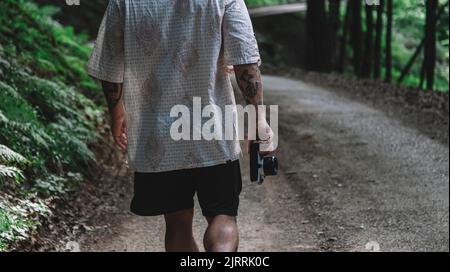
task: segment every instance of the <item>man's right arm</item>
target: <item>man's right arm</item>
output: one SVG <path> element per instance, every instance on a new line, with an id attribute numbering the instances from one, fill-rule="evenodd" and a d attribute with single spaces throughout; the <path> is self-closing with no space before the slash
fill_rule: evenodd
<path id="1" fill-rule="evenodd" d="M 108 81 L 102 81 L 102 86 L 110 114 L 111 118 L 111 125 L 112 135 L 116 143 L 120 149 L 125 150 L 127 147 L 127 131 L 125 113 L 123 102 L 123 84 L 107 82 Z"/>

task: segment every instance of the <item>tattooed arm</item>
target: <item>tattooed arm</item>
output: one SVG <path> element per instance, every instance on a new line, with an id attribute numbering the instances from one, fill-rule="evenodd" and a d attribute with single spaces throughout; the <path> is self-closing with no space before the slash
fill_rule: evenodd
<path id="1" fill-rule="evenodd" d="M 256 106 L 262 105 L 263 97 L 263 93 L 261 75 L 259 68 L 257 64 L 248 64 L 244 65 L 240 65 L 234 66 L 235 73 L 237 82 L 240 89 L 248 105 L 252 104 Z"/>
<path id="2" fill-rule="evenodd" d="M 103 90 L 108 106 L 110 113 L 113 114 L 113 112 L 120 103 L 121 105 L 123 92 L 122 86 L 123 88 L 122 84 L 108 82 L 106 81 L 102 81 L 102 86 Z"/>
<path id="3" fill-rule="evenodd" d="M 257 124 L 258 128 L 263 129 L 258 131 L 266 132 L 263 138 L 268 141 L 266 142 L 271 142 L 273 135 L 272 131 L 266 120 L 265 112 L 258 112 L 258 106 L 263 105 L 263 88 L 262 84 L 261 73 L 257 64 L 247 64 L 245 65 L 238 65 L 234 66 L 234 69 L 238 85 L 248 105 L 254 105 L 256 109 Z M 251 144 L 251 141 L 248 142 Z"/>
<path id="4" fill-rule="evenodd" d="M 123 85 L 121 84 L 102 81 L 103 90 L 107 103 L 111 117 L 111 126 L 113 138 L 120 149 L 125 150 L 127 146 L 127 137 L 125 113 L 122 97 L 123 95 Z"/>

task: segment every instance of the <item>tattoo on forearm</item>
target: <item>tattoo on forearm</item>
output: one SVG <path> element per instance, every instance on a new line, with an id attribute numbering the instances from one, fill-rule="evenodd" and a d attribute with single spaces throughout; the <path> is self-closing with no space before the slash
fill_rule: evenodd
<path id="1" fill-rule="evenodd" d="M 251 65 L 240 65 L 235 67 L 236 76 L 238 84 L 247 103 L 247 104 L 260 105 L 262 104 L 262 98 L 263 96 L 262 91 L 261 74 L 259 68 L 255 63 Z"/>
<path id="2" fill-rule="evenodd" d="M 258 81 L 254 82 L 255 76 L 254 74 L 250 74 L 249 70 L 247 68 L 243 73 L 239 79 L 240 84 L 242 85 L 243 91 L 246 97 L 248 98 L 252 98 L 256 96 L 258 91 Z"/>
<path id="3" fill-rule="evenodd" d="M 122 84 L 114 83 L 103 81 L 102 80 L 102 85 L 104 94 L 107 101 L 108 107 L 110 111 L 116 108 L 117 104 L 118 105 L 122 98 L 123 92 Z"/>

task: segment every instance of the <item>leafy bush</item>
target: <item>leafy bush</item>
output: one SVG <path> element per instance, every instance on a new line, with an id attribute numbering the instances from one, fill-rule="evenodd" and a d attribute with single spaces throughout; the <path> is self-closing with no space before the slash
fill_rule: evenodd
<path id="1" fill-rule="evenodd" d="M 55 199 L 74 189 L 88 173 L 87 168 L 96 159 L 89 147 L 98 140 L 97 127 L 101 120 L 101 107 L 94 102 L 99 96 L 99 88 L 85 71 L 84 66 L 91 51 L 90 47 L 86 45 L 85 37 L 74 34 L 73 29 L 63 27 L 49 17 L 51 9 L 40 9 L 30 1 L 20 0 L 1 0 L 0 6 L 0 89 L 0 250 L 7 250 L 9 245 L 17 241 L 25 239 L 40 226 L 41 218 L 49 216 L 50 199 Z"/>
<path id="2" fill-rule="evenodd" d="M 0 9 L 3 13 L 0 17 L 0 43 L 3 47 L 4 54 L 10 58 L 16 60 L 21 67 L 25 67 L 38 76 L 51 79 L 56 82 L 69 82 L 74 86 L 80 89 L 89 87 L 83 91 L 89 91 L 88 96 L 94 96 L 99 93 L 98 88 L 93 81 L 86 73 L 84 68 L 85 62 L 90 53 L 90 48 L 85 45 L 86 37 L 82 36 L 76 35 L 71 27 L 62 27 L 48 16 L 45 12 L 40 10 L 36 5 L 29 1 L 21 0 L 2 0 L 0 3 Z"/>

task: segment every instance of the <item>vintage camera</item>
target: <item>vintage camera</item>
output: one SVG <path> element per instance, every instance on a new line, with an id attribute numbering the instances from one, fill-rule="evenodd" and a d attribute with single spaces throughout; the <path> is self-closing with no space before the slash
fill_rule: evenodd
<path id="1" fill-rule="evenodd" d="M 250 149 L 250 174 L 252 182 L 257 182 L 262 185 L 266 176 L 273 176 L 277 175 L 278 171 L 278 159 L 274 156 L 261 156 L 260 151 L 260 143 L 255 142 L 251 144 Z"/>

